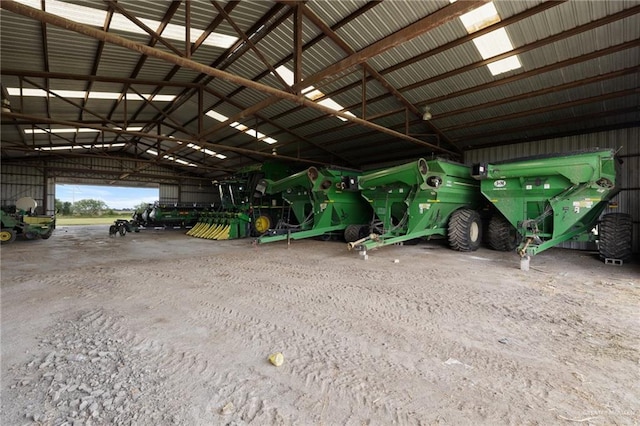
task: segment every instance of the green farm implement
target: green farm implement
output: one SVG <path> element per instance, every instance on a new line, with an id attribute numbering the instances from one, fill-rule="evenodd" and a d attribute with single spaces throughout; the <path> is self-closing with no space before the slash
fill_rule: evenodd
<path id="1" fill-rule="evenodd" d="M 365 173 L 358 178 L 358 187 L 363 197 L 371 206 L 375 215 L 374 220 L 366 229 L 354 229 L 353 233 L 363 237 L 348 244 L 349 249 L 358 249 L 366 260 L 369 249 L 397 243 L 413 243 L 424 237 L 448 237 L 450 248 L 460 251 L 474 251 L 479 247 L 482 235 L 482 227 L 480 215 L 477 210 L 481 207 L 482 199 L 477 183 L 470 175 L 470 168 L 464 165 L 443 160 L 419 160 L 394 167 Z"/>
<path id="2" fill-rule="evenodd" d="M 269 229 L 256 240 L 259 244 L 291 239 L 295 240 L 314 237 L 329 238 L 333 235 L 343 235 L 348 239 L 350 234 L 345 234 L 346 229 L 352 226 L 358 226 L 369 222 L 372 216 L 369 204 L 363 200 L 359 193 L 353 191 L 360 172 L 349 171 L 337 169 L 311 167 L 300 172 L 276 181 L 265 179 L 261 180 L 256 187 L 257 198 L 267 195 L 281 194 L 282 199 L 289 203 L 289 214 L 282 215 L 281 219 L 274 228 Z"/>
<path id="3" fill-rule="evenodd" d="M 261 179 L 279 179 L 289 174 L 288 167 L 280 163 L 274 162 L 265 162 L 265 163 L 243 169 L 228 179 L 215 182 L 218 200 L 213 204 L 217 207 L 213 211 L 202 212 L 196 224 L 187 234 L 194 237 L 217 240 L 244 238 L 252 235 L 257 236 L 267 231 L 274 220 L 278 220 L 284 207 L 280 196 L 271 196 L 254 198 L 254 188 Z"/>
<path id="4" fill-rule="evenodd" d="M 631 255 L 631 216 L 619 213 L 608 214 L 599 219 L 611 199 L 620 191 L 618 175 L 620 165 L 612 149 L 599 149 L 568 154 L 558 154 L 524 158 L 489 164 L 477 164 L 473 166 L 473 176 L 481 181 L 481 192 L 499 212 L 493 215 L 489 224 L 487 240 L 491 247 L 498 250 L 507 251 L 516 249 L 521 257 L 521 269 L 528 270 L 530 257 L 566 241 L 598 241 L 601 258 L 622 262 Z M 598 224 L 597 233 L 592 232 Z"/>
<path id="5" fill-rule="evenodd" d="M 11 208 L 3 208 L 0 212 L 0 220 L 1 224 L 0 237 L 0 244 L 7 244 L 13 242 L 19 235 L 29 240 L 38 239 L 46 239 L 50 238 L 55 228 L 55 216 L 39 215 L 35 214 L 37 204 L 33 198 L 29 197 L 23 197 L 17 201 L 16 206 Z"/>
<path id="6" fill-rule="evenodd" d="M 198 222 L 201 212 L 205 211 L 210 207 L 191 203 L 164 203 L 156 202 L 149 205 L 144 211 L 135 213 L 133 219 L 137 225 L 146 228 L 162 227 L 169 228 L 176 227 L 185 228 L 193 226 Z"/>

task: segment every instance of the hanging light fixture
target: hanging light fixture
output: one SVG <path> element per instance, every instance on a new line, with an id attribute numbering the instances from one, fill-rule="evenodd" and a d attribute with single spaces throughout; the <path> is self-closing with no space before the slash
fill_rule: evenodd
<path id="1" fill-rule="evenodd" d="M 422 118 L 425 121 L 427 121 L 431 119 L 432 117 L 432 115 L 430 111 L 430 107 L 429 106 L 425 106 L 424 108 L 424 112 Z"/>

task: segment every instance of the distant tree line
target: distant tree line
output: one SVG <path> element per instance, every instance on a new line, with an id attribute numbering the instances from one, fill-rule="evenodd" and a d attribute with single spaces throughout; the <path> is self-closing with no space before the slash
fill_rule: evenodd
<path id="1" fill-rule="evenodd" d="M 111 208 L 102 200 L 84 199 L 72 203 L 67 201 L 65 202 L 55 198 L 55 207 L 57 214 L 67 216 L 94 216 L 113 215 L 117 213 Z M 141 212 L 147 209 L 149 203 L 145 202 L 141 202 L 130 210 Z"/>
<path id="2" fill-rule="evenodd" d="M 87 199 L 83 199 L 73 203 L 66 201 L 64 202 L 58 199 L 55 199 L 55 207 L 57 214 L 65 216 L 95 216 L 112 215 L 116 214 L 113 208 L 110 208 L 103 200 Z M 142 211 L 146 209 L 148 205 L 145 201 L 133 207 L 135 208 L 131 209 L 137 211 Z"/>
<path id="3" fill-rule="evenodd" d="M 114 209 L 110 208 L 104 201 L 92 199 L 85 199 L 79 200 L 73 203 L 66 201 L 66 203 L 56 198 L 55 203 L 55 207 L 57 214 L 65 216 L 96 216 L 111 215 L 115 214 Z"/>

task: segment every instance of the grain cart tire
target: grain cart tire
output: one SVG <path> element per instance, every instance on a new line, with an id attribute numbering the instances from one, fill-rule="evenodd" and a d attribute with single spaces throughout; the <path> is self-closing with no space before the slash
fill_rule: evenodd
<path id="1" fill-rule="evenodd" d="M 369 236 L 370 233 L 370 229 L 369 225 L 357 225 L 351 224 L 353 225 L 348 225 L 344 232 L 344 238 L 347 243 L 356 241 Z"/>
<path id="2" fill-rule="evenodd" d="M 351 224 L 346 227 L 344 231 L 344 238 L 347 243 L 352 242 L 354 242 L 361 238 L 360 235 L 362 225 L 355 225 Z"/>
<path id="3" fill-rule="evenodd" d="M 632 251 L 632 219 L 629 214 L 619 213 L 611 213 L 603 216 L 599 224 L 599 242 L 598 246 L 601 259 L 612 259 L 627 260 L 631 257 Z"/>
<path id="4" fill-rule="evenodd" d="M 272 228 L 272 220 L 270 216 L 264 214 L 259 216 L 254 220 L 253 225 L 253 230 L 257 237 L 258 236 L 262 235 Z"/>
<path id="5" fill-rule="evenodd" d="M 516 228 L 505 218 L 500 214 L 496 213 L 490 219 L 487 231 L 487 242 L 490 248 L 494 250 L 507 252 L 508 251 L 513 251 L 519 245 L 521 237 Z"/>
<path id="6" fill-rule="evenodd" d="M 7 244 L 12 242 L 16 240 L 17 234 L 15 230 L 8 228 L 2 228 L 0 232 L 0 244 Z"/>
<path id="7" fill-rule="evenodd" d="M 448 231 L 448 237 L 451 248 L 458 251 L 474 251 L 478 249 L 480 245 L 482 237 L 482 225 L 480 215 L 475 210 L 467 209 L 461 209 L 452 213 L 449 220 Z"/>

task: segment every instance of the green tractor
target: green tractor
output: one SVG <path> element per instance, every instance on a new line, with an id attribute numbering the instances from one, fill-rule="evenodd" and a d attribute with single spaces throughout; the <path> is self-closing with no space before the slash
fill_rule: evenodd
<path id="1" fill-rule="evenodd" d="M 23 197 L 17 201 L 16 206 L 0 210 L 0 219 L 1 223 L 0 238 L 0 244 L 7 244 L 13 242 L 19 235 L 29 240 L 38 239 L 49 239 L 55 228 L 55 216 L 36 215 L 35 211 L 37 204 L 33 198 L 27 197 Z"/>

